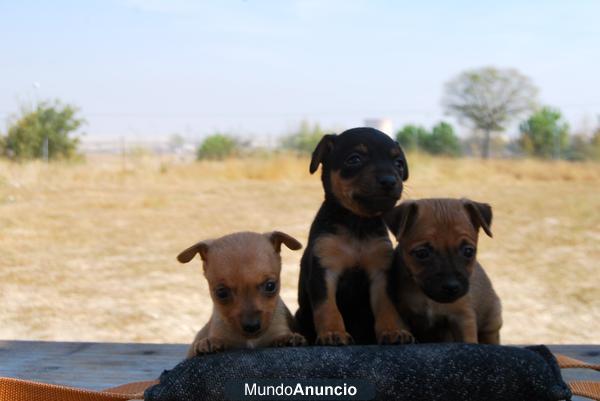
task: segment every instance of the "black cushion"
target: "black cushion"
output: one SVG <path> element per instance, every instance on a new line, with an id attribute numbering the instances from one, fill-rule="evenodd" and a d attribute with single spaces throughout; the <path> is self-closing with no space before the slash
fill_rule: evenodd
<path id="1" fill-rule="evenodd" d="M 426 344 L 387 346 L 308 347 L 286 348 L 271 348 L 252 350 L 239 350 L 197 357 L 184 361 L 171 370 L 162 373 L 160 383 L 146 390 L 145 401 L 175 401 L 226 400 L 225 387 L 231 388 L 232 381 L 249 383 L 257 379 L 290 379 L 294 380 L 311 379 L 360 379 L 374 387 L 375 400 L 450 401 L 484 400 L 489 401 L 545 401 L 570 399 L 571 393 L 562 379 L 555 359 L 545 346 L 521 348 L 507 346 L 455 344 Z"/>

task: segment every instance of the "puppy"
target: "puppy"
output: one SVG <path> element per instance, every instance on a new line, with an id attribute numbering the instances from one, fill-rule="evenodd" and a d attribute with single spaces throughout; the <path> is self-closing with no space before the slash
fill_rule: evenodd
<path id="1" fill-rule="evenodd" d="M 368 344 L 378 342 L 384 344 L 410 342 L 412 338 L 400 319 L 390 297 L 388 285 L 388 276 L 393 254 L 393 250 L 382 215 L 392 209 L 401 196 L 404 181 L 408 178 L 408 169 L 404 153 L 398 144 L 385 134 L 372 128 L 354 128 L 337 135 L 325 135 L 314 150 L 310 165 L 311 175 L 322 165 L 322 182 L 325 194 L 325 198 L 311 226 L 307 248 L 302 256 L 299 283 L 299 307 L 296 316 L 300 332 L 312 343 L 323 345 L 343 345 L 351 343 Z"/>
<path id="2" fill-rule="evenodd" d="M 491 238 L 492 211 L 490 205 L 465 199 L 424 199 L 404 202 L 386 216 L 386 222 L 398 240 L 392 271 L 392 278 L 397 284 L 396 299 L 400 314 L 407 322 L 417 340 L 423 342 L 459 342 L 499 344 L 502 322 L 500 301 L 494 290 L 488 277 L 476 259 L 479 227 Z"/>
<path id="3" fill-rule="evenodd" d="M 248 232 L 235 233 L 217 239 L 198 242 L 180 253 L 177 258 L 182 263 L 189 263 L 198 252 L 203 262 L 204 274 L 209 284 L 210 294 L 213 301 L 213 311 L 209 322 L 198 332 L 187 354 L 188 358 L 201 354 L 216 352 L 229 348 L 251 348 L 273 346 L 294 346 L 306 344 L 304 337 L 294 332 L 294 324 L 293 317 L 279 295 L 281 263 L 280 251 L 282 243 L 292 250 L 298 250 L 303 247 L 298 241 L 285 233 L 275 231 L 263 234 Z"/>

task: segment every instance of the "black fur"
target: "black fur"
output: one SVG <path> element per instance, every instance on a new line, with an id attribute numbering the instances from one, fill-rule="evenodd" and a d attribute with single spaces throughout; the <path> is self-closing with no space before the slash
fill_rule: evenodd
<path id="1" fill-rule="evenodd" d="M 301 261 L 298 302 L 299 308 L 295 315 L 300 331 L 310 343 L 314 343 L 316 336 L 313 318 L 313 308 L 326 298 L 326 288 L 324 280 L 326 267 L 322 266 L 313 252 L 315 242 L 322 234 L 336 234 L 342 229 L 350 234 L 358 240 L 388 236 L 387 229 L 381 216 L 392 208 L 400 197 L 402 189 L 402 182 L 408 178 L 408 169 L 405 157 L 399 145 L 386 135 L 372 128 L 356 128 L 344 132 L 338 136 L 332 135 L 325 136 L 315 150 L 310 168 L 312 174 L 322 163 L 322 172 L 321 177 L 326 197 L 311 226 L 308 242 Z M 336 300 L 347 330 L 358 344 L 375 344 L 374 319 L 370 304 L 368 276 L 360 265 L 345 271 L 339 278 L 336 293 Z M 360 205 L 367 215 L 358 215 L 341 204 L 332 189 L 330 176 L 333 171 L 337 171 L 342 178 L 360 177 L 362 191 L 367 194 L 359 200 Z M 349 166 L 344 163 L 358 144 L 364 144 L 368 149 L 368 155 L 364 155 L 364 163 L 360 166 Z M 382 200 L 379 186 L 384 175 L 396 177 L 397 181 L 389 199 Z M 397 149 L 399 155 L 395 157 L 390 156 L 391 149 Z"/>

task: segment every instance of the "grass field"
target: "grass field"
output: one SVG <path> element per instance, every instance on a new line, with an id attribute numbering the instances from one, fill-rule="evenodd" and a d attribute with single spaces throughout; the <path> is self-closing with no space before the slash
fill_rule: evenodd
<path id="1" fill-rule="evenodd" d="M 89 157 L 85 163 L 34 163 L 16 164 L 0 161 L 0 339 L 88 340 L 108 341 L 188 342 L 207 319 L 212 308 L 199 262 L 181 266 L 175 260 L 177 253 L 195 241 L 239 230 L 268 231 L 278 229 L 295 236 L 304 243 L 312 219 L 322 199 L 319 176 L 308 175 L 308 159 L 287 156 L 219 162 L 186 163 L 158 157 L 141 156 L 124 159 L 116 157 Z M 491 203 L 494 209 L 493 239 L 481 236 L 479 259 L 490 275 L 504 305 L 503 340 L 508 343 L 599 343 L 600 323 L 600 165 L 533 161 L 450 159 L 435 159 L 420 155 L 408 155 L 411 175 L 405 190 L 404 199 L 437 196 L 462 196 Z M 302 252 L 283 251 L 283 298 L 294 310 L 299 262 Z"/>

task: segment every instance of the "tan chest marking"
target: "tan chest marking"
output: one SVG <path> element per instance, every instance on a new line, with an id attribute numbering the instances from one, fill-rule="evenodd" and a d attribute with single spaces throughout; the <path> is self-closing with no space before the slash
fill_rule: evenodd
<path id="1" fill-rule="evenodd" d="M 389 268 L 393 252 L 391 241 L 386 237 L 379 237 L 360 240 L 353 237 L 347 234 L 326 234 L 319 237 L 316 241 L 314 248 L 314 253 L 319 259 L 321 266 L 335 272 L 340 273 L 349 268 L 357 267 L 366 271 L 371 274 L 379 270 L 385 270 Z"/>

